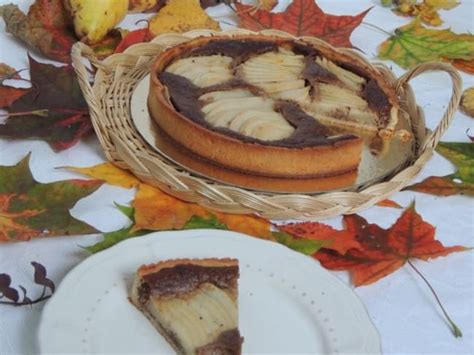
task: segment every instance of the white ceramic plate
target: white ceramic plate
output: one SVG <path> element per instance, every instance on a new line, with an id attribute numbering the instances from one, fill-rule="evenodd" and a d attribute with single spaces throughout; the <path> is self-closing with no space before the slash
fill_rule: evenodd
<path id="1" fill-rule="evenodd" d="M 194 230 L 190 231 L 152 233 L 148 236 L 128 240 L 108 250 L 88 258 L 67 275 L 53 297 L 45 307 L 39 329 L 39 343 L 41 354 L 61 353 L 126 354 L 174 354 L 173 350 L 149 322 L 127 299 L 135 270 L 142 264 L 172 258 L 231 257 L 238 258 L 240 263 L 239 298 L 240 331 L 244 337 L 243 352 L 250 354 L 293 354 L 297 353 L 328 354 L 348 353 L 355 354 L 379 354 L 381 346 L 378 334 L 361 302 L 352 290 L 323 268 L 314 260 L 276 243 L 261 240 L 233 232 L 213 230 Z"/>

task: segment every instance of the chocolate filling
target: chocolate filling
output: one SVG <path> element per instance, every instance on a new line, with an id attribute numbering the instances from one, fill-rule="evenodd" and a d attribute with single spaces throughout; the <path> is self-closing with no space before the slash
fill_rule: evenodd
<path id="1" fill-rule="evenodd" d="M 386 95 L 379 87 L 375 80 L 369 79 L 362 91 L 362 97 L 369 103 L 369 107 L 374 110 L 378 112 L 383 116 L 385 116 L 390 112 L 391 106 Z"/>
<path id="2" fill-rule="evenodd" d="M 202 46 L 193 49 L 187 53 L 184 57 L 217 55 L 218 54 L 234 58 L 233 65 L 236 66 L 250 58 L 252 56 L 267 53 L 265 52 L 276 51 L 278 48 L 278 44 L 274 42 L 257 40 L 258 41 L 244 39 L 240 40 L 217 40 L 209 42 Z"/>
<path id="3" fill-rule="evenodd" d="M 186 294 L 193 291 L 204 283 L 210 283 L 222 289 L 237 287 L 237 281 L 239 273 L 238 266 L 231 266 L 211 267 L 189 264 L 184 264 L 169 268 L 162 269 L 157 272 L 143 276 L 143 284 L 138 289 L 140 303 L 146 303 L 150 296 L 157 297 L 177 296 Z"/>
<path id="4" fill-rule="evenodd" d="M 240 335 L 238 329 L 234 329 L 221 333 L 215 341 L 207 345 L 201 347 L 196 350 L 196 355 L 240 355 L 243 339 Z"/>
<path id="5" fill-rule="evenodd" d="M 306 80 L 313 87 L 317 82 L 332 83 L 339 83 L 337 76 L 332 73 L 315 62 L 315 56 L 309 56 L 305 58 L 305 65 L 304 69 L 302 73 L 302 78 Z"/>
<path id="6" fill-rule="evenodd" d="M 345 134 L 331 138 L 327 138 L 330 136 L 334 136 L 336 132 L 321 124 L 313 117 L 302 111 L 298 105 L 290 102 L 281 101 L 277 103 L 276 108 L 283 116 L 295 129 L 292 135 L 279 142 L 283 142 L 288 146 L 308 146 L 326 145 L 334 142 L 356 138 L 354 135 Z"/>
<path id="7" fill-rule="evenodd" d="M 209 124 L 205 119 L 201 109 L 202 105 L 198 98 L 207 92 L 215 91 L 217 87 L 211 87 L 202 89 L 196 86 L 189 80 L 181 76 L 166 72 L 159 73 L 159 79 L 168 89 L 171 101 L 176 110 L 196 123 L 209 129 L 235 138 L 247 143 L 253 143 L 268 146 L 274 146 L 296 148 L 301 148 L 319 145 L 330 145 L 347 140 L 354 139 L 355 135 L 343 134 L 328 138 L 333 134 L 331 130 L 321 124 L 315 119 L 300 109 L 296 104 L 288 102 L 282 101 L 276 104 L 276 109 L 281 112 L 284 117 L 296 130 L 288 137 L 280 140 L 272 141 L 263 141 L 240 134 L 229 129 L 215 127 Z M 228 83 L 219 85 L 219 90 L 229 90 L 237 87 L 234 80 Z M 248 85 L 242 84 L 244 88 L 248 88 Z"/>

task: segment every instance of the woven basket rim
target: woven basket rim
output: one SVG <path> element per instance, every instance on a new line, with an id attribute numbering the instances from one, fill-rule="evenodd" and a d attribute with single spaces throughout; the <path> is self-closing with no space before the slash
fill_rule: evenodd
<path id="1" fill-rule="evenodd" d="M 397 79 L 393 72 L 383 63 L 369 61 L 358 52 L 351 49 L 337 49 L 318 39 L 311 37 L 295 37 L 282 31 L 268 30 L 257 32 L 239 29 L 224 31 L 196 30 L 181 34 L 167 34 L 159 36 L 151 42 L 138 44 L 128 48 L 124 53 L 115 54 L 102 61 L 98 60 L 91 49 L 82 43 L 75 44 L 72 51 L 73 62 L 82 89 L 90 110 L 93 125 L 108 160 L 122 168 L 128 169 L 144 182 L 154 185 L 174 196 L 187 201 L 198 203 L 208 208 L 229 213 L 251 213 L 271 219 L 309 219 L 314 220 L 332 217 L 336 215 L 354 213 L 369 207 L 399 191 L 417 176 L 432 155 L 435 147 L 452 120 L 461 98 L 462 86 L 461 78 L 453 67 L 444 63 L 427 63 L 419 65 Z M 390 179 L 372 183 L 359 191 L 336 191 L 317 194 L 306 194 L 257 192 L 212 181 L 208 178 L 192 175 L 162 157 L 142 139 L 131 121 L 129 106 L 134 87 L 149 70 L 154 57 L 164 49 L 200 36 L 258 34 L 304 40 L 315 46 L 325 46 L 342 53 L 356 57 L 382 73 L 390 84 L 394 86 L 403 104 L 403 110 L 410 118 L 417 144 L 413 159 L 402 169 L 392 175 Z M 448 106 L 437 128 L 432 133 L 427 133 L 422 109 L 417 106 L 413 91 L 408 83 L 411 78 L 430 71 L 443 71 L 450 75 L 453 83 L 452 95 Z M 91 86 L 83 58 L 97 68 L 94 84 Z"/>

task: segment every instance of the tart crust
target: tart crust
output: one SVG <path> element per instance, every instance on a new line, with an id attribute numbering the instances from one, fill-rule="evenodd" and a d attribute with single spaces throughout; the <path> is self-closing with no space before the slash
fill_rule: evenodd
<path id="1" fill-rule="evenodd" d="M 150 115 L 160 128 L 178 144 L 215 165 L 251 175 L 280 178 L 310 178 L 334 176 L 357 170 L 361 157 L 363 146 L 363 139 L 358 137 L 332 142 L 326 145 L 319 145 L 300 147 L 292 147 L 263 144 L 256 142 L 246 142 L 238 138 L 208 128 L 177 112 L 171 101 L 167 87 L 162 84 L 158 76 L 174 60 L 185 56 L 194 49 L 216 40 L 230 40 L 271 41 L 279 45 L 290 42 L 288 40 L 273 36 L 255 35 L 239 35 L 231 37 L 223 36 L 201 37 L 182 44 L 165 51 L 158 56 L 153 66 L 148 101 Z M 320 55 L 351 68 L 357 68 L 358 72 L 364 73 L 367 77 L 374 80 L 386 96 L 392 107 L 391 118 L 398 107 L 396 94 L 392 88 L 388 85 L 379 72 L 362 61 L 328 48 L 322 47 L 317 49 Z M 306 42 L 296 40 L 291 42 L 302 44 L 307 47 L 312 45 Z M 386 127 L 394 126 L 389 121 Z"/>

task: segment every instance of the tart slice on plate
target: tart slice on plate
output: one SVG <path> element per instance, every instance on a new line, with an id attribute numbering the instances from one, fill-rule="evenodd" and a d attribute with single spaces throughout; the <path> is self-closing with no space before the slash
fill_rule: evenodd
<path id="1" fill-rule="evenodd" d="M 204 162 L 245 174 L 275 178 L 293 179 L 330 177 L 357 171 L 361 158 L 364 140 L 368 136 L 378 136 L 390 139 L 398 134 L 397 130 L 399 104 L 397 94 L 376 69 L 363 61 L 326 46 L 316 47 L 309 42 L 262 35 L 222 36 L 200 37 L 164 51 L 157 58 L 152 70 L 148 103 L 150 114 L 161 130 L 173 144 Z"/>
<path id="2" fill-rule="evenodd" d="M 243 340 L 238 329 L 238 308 L 237 304 L 239 268 L 237 259 L 216 259 L 177 259 L 164 261 L 154 264 L 141 266 L 137 271 L 131 295 L 131 301 L 138 309 L 142 311 L 179 354 L 218 355 L 236 355 L 241 353 L 241 347 Z"/>

